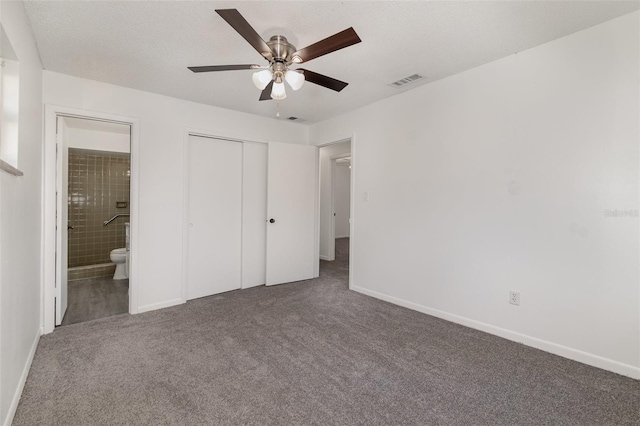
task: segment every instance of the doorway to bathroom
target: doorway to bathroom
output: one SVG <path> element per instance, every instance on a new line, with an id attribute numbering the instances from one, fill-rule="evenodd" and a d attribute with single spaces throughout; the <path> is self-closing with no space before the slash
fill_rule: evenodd
<path id="1" fill-rule="evenodd" d="M 81 117 L 58 116 L 57 125 L 58 164 L 59 168 L 58 176 L 61 181 L 58 208 L 61 226 L 57 252 L 60 257 L 59 283 L 60 289 L 56 306 L 56 325 L 66 325 L 93 320 L 129 312 L 129 223 L 131 203 L 131 126 L 127 124 L 98 120 Z"/>

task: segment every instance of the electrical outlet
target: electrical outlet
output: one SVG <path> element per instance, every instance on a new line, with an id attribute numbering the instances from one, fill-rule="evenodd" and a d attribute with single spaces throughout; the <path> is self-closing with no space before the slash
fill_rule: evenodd
<path id="1" fill-rule="evenodd" d="M 509 303 L 515 305 L 520 305 L 520 292 L 516 291 L 510 290 L 509 295 Z"/>

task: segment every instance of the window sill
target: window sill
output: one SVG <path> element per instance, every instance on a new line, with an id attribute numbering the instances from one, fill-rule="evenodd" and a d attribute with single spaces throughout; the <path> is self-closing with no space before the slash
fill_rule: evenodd
<path id="1" fill-rule="evenodd" d="M 0 169 L 12 175 L 17 176 L 23 176 L 23 172 L 4 161 L 0 159 Z"/>

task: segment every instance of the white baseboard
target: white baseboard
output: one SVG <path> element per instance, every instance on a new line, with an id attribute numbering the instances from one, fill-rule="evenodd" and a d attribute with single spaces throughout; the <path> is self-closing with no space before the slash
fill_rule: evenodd
<path id="1" fill-rule="evenodd" d="M 452 322 L 485 332 L 566 358 L 609 371 L 640 380 L 640 368 L 579 350 L 533 337 L 510 330 L 498 327 L 478 321 L 425 306 L 364 288 L 352 285 L 351 289 L 357 292 L 420 312 Z"/>
<path id="2" fill-rule="evenodd" d="M 30 349 L 25 365 L 22 372 L 8 411 L 7 415 L 3 423 L 4 426 L 10 426 L 13 420 L 25 385 L 32 362 L 34 358 L 41 334 L 40 329 L 39 329 Z"/>
<path id="3" fill-rule="evenodd" d="M 347 238 L 351 236 L 348 234 L 344 234 L 346 235 L 339 235 L 341 236 L 336 235 L 335 238 L 336 239 L 343 238 Z"/>
<path id="4" fill-rule="evenodd" d="M 246 289 L 255 287 L 260 286 L 264 286 L 265 284 L 265 282 L 261 282 L 259 283 L 243 284 L 241 288 L 242 289 Z"/>
<path id="5" fill-rule="evenodd" d="M 322 255 L 321 255 L 318 257 L 322 260 L 328 261 L 330 260 L 328 256 Z"/>
<path id="6" fill-rule="evenodd" d="M 182 299 L 175 299 L 171 300 L 158 303 L 138 307 L 138 313 L 142 313 L 160 309 L 170 307 L 181 304 L 186 303 L 186 301 Z"/>

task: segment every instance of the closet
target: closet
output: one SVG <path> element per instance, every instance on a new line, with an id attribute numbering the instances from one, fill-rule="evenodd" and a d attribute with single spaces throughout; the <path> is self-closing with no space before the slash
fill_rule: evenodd
<path id="1" fill-rule="evenodd" d="M 190 136 L 188 151 L 188 192 L 187 199 L 189 215 L 187 261 L 187 300 L 241 288 L 242 189 L 242 143 L 194 136 Z"/>
<path id="2" fill-rule="evenodd" d="M 185 193 L 186 234 L 184 259 L 187 300 L 264 284 L 270 285 L 318 277 L 317 234 L 318 181 L 317 176 L 317 148 L 311 146 L 281 143 L 261 143 L 234 141 L 190 134 L 186 148 Z"/>

